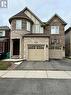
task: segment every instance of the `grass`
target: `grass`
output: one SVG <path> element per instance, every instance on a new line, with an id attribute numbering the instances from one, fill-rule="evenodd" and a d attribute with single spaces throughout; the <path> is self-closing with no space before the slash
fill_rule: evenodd
<path id="1" fill-rule="evenodd" d="M 0 61 L 0 70 L 7 70 L 9 66 L 10 67 L 11 66 L 11 62 L 6 62 Z"/>

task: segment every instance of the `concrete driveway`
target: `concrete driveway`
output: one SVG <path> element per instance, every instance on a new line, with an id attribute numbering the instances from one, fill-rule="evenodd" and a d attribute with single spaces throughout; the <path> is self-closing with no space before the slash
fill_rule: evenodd
<path id="1" fill-rule="evenodd" d="M 63 80 L 49 79 L 0 79 L 0 95 L 71 95 L 71 80 L 67 79 L 69 80 Z"/>
<path id="2" fill-rule="evenodd" d="M 48 62 L 49 61 L 43 62 L 34 62 L 30 61 L 32 62 L 27 61 L 23 61 L 16 69 L 17 70 L 53 70 L 66 71 L 71 71 L 71 60 L 67 59 L 63 59 L 61 60 L 51 60 Z"/>

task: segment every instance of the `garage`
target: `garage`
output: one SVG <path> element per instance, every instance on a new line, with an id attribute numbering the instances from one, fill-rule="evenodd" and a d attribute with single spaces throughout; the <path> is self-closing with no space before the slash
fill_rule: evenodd
<path id="1" fill-rule="evenodd" d="M 32 61 L 40 61 L 44 60 L 44 45 L 28 45 L 28 59 Z"/>
<path id="2" fill-rule="evenodd" d="M 38 36 L 36 34 L 36 38 L 35 35 L 31 36 L 33 35 L 29 35 L 32 37 L 26 36 L 24 38 L 24 53 L 23 54 L 24 60 L 31 61 L 45 61 L 49 60 L 49 40 L 48 36 L 42 36 L 44 37 Z"/>

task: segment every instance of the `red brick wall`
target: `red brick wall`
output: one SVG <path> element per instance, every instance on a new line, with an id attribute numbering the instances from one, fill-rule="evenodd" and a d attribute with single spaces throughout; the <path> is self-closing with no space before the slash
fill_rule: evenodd
<path id="1" fill-rule="evenodd" d="M 64 25 L 62 23 L 59 18 L 56 17 L 54 17 L 54 19 L 50 22 L 49 25 L 46 25 L 44 29 L 44 33 L 50 36 L 50 44 L 52 39 L 55 39 L 56 38 L 59 41 L 59 45 L 61 45 L 63 47 L 64 46 L 65 48 Z M 59 26 L 59 29 L 60 31 L 59 31 L 60 33 L 55 35 L 51 35 L 51 26 Z M 50 45 L 51 45 L 51 44 Z"/>

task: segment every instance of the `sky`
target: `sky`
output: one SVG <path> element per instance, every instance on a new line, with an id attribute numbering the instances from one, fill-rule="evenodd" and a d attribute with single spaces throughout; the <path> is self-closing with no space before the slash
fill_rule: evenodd
<path id="1" fill-rule="evenodd" d="M 10 26 L 9 21 L 8 21 L 10 17 L 14 15 L 22 10 L 26 7 L 27 7 L 35 14 L 41 19 L 41 21 L 45 22 L 48 21 L 56 12 L 67 24 L 67 25 L 65 29 L 66 29 L 71 26 L 71 0 L 8 0 L 8 7 L 6 8 L 0 8 L 0 26 L 4 25 L 2 26 L 6 25 Z"/>

